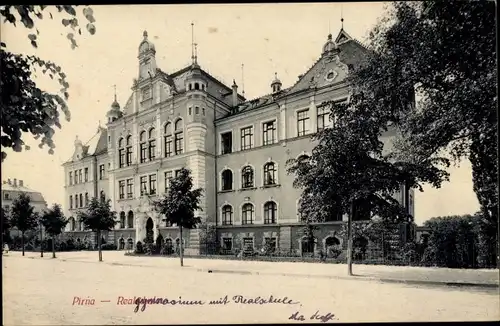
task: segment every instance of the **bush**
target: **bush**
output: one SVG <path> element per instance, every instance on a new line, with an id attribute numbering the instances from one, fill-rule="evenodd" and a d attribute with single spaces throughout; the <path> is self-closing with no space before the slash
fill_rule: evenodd
<path id="1" fill-rule="evenodd" d="M 101 250 L 117 250 L 117 246 L 113 243 L 106 243 L 101 245 Z"/>
<path id="2" fill-rule="evenodd" d="M 138 241 L 136 244 L 136 249 L 135 247 L 134 253 L 139 254 L 143 254 L 144 252 L 144 250 L 143 245 L 141 241 Z"/>

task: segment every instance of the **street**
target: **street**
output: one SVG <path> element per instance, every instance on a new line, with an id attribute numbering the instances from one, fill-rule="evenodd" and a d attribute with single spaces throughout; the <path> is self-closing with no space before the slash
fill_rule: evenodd
<path id="1" fill-rule="evenodd" d="M 169 259 L 124 256 L 122 252 L 103 252 L 104 262 L 97 262 L 97 252 L 76 252 L 58 253 L 58 259 L 51 259 L 51 253 L 46 253 L 42 259 L 38 253 L 27 253 L 23 258 L 19 252 L 11 252 L 3 258 L 3 325 L 135 324 L 228 323 L 347 322 L 441 321 L 491 321 L 500 319 L 498 289 L 480 289 L 389 284 L 372 281 L 347 280 L 292 276 L 258 275 L 235 273 L 209 273 L 190 268 L 190 264 L 196 264 L 195 259 L 185 259 L 186 268 L 181 268 L 176 261 L 164 262 Z M 308 264 L 311 270 L 315 270 L 316 264 Z"/>

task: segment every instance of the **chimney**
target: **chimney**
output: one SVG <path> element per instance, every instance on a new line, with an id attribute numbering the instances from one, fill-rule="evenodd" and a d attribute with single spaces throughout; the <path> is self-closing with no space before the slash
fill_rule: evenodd
<path id="1" fill-rule="evenodd" d="M 13 182 L 14 187 L 17 187 L 17 179 L 15 178 L 14 177 Z"/>
<path id="2" fill-rule="evenodd" d="M 19 186 L 22 187 L 23 187 L 23 180 L 19 180 Z"/>
<path id="3" fill-rule="evenodd" d="M 234 79 L 233 78 L 233 83 L 232 88 L 233 92 L 232 93 L 232 103 L 235 108 L 238 104 L 238 96 L 237 92 L 238 86 L 236 84 Z"/>

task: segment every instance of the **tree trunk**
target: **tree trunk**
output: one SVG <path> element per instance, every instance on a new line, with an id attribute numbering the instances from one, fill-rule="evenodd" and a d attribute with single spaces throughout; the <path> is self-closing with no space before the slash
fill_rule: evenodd
<path id="1" fill-rule="evenodd" d="M 22 256 L 25 256 L 25 252 L 24 237 L 24 231 L 21 232 L 22 236 L 21 240 L 22 248 Z"/>
<path id="2" fill-rule="evenodd" d="M 353 216 L 354 208 L 353 210 L 354 202 L 353 200 L 350 205 L 350 210 L 348 215 L 347 228 L 347 259 L 348 271 L 348 275 L 351 276 L 353 275 L 352 270 L 352 265 L 353 243 L 353 237 L 352 226 Z"/>
<path id="3" fill-rule="evenodd" d="M 56 258 L 55 251 L 55 238 L 56 237 L 52 236 L 52 258 Z"/>
<path id="4" fill-rule="evenodd" d="M 99 262 L 100 262 L 104 261 L 102 259 L 101 242 L 102 238 L 101 240 L 101 235 L 100 230 L 97 230 L 98 244 L 98 250 L 99 258 Z"/>
<path id="5" fill-rule="evenodd" d="M 180 226 L 180 254 L 179 252 L 180 256 L 180 262 L 182 268 L 183 266 L 183 242 L 182 223 Z"/>
<path id="6" fill-rule="evenodd" d="M 40 252 L 42 259 L 43 257 L 43 231 L 41 223 L 40 225 Z"/>

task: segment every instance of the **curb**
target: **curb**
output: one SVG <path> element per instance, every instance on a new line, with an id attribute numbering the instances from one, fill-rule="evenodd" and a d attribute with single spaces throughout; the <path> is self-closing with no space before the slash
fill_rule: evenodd
<path id="1" fill-rule="evenodd" d="M 226 270 L 216 269 L 195 269 L 200 272 L 217 273 L 231 274 L 252 275 L 269 275 L 274 276 L 297 277 L 311 278 L 336 279 L 352 281 L 376 281 L 384 283 L 395 283 L 413 285 L 428 285 L 450 287 L 470 287 L 493 288 L 499 288 L 499 284 L 485 283 L 455 282 L 430 281 L 422 280 L 404 280 L 398 279 L 380 278 L 371 276 L 355 275 L 351 277 L 347 276 L 325 275 L 313 275 L 301 274 L 283 273 L 261 272 Z"/>

